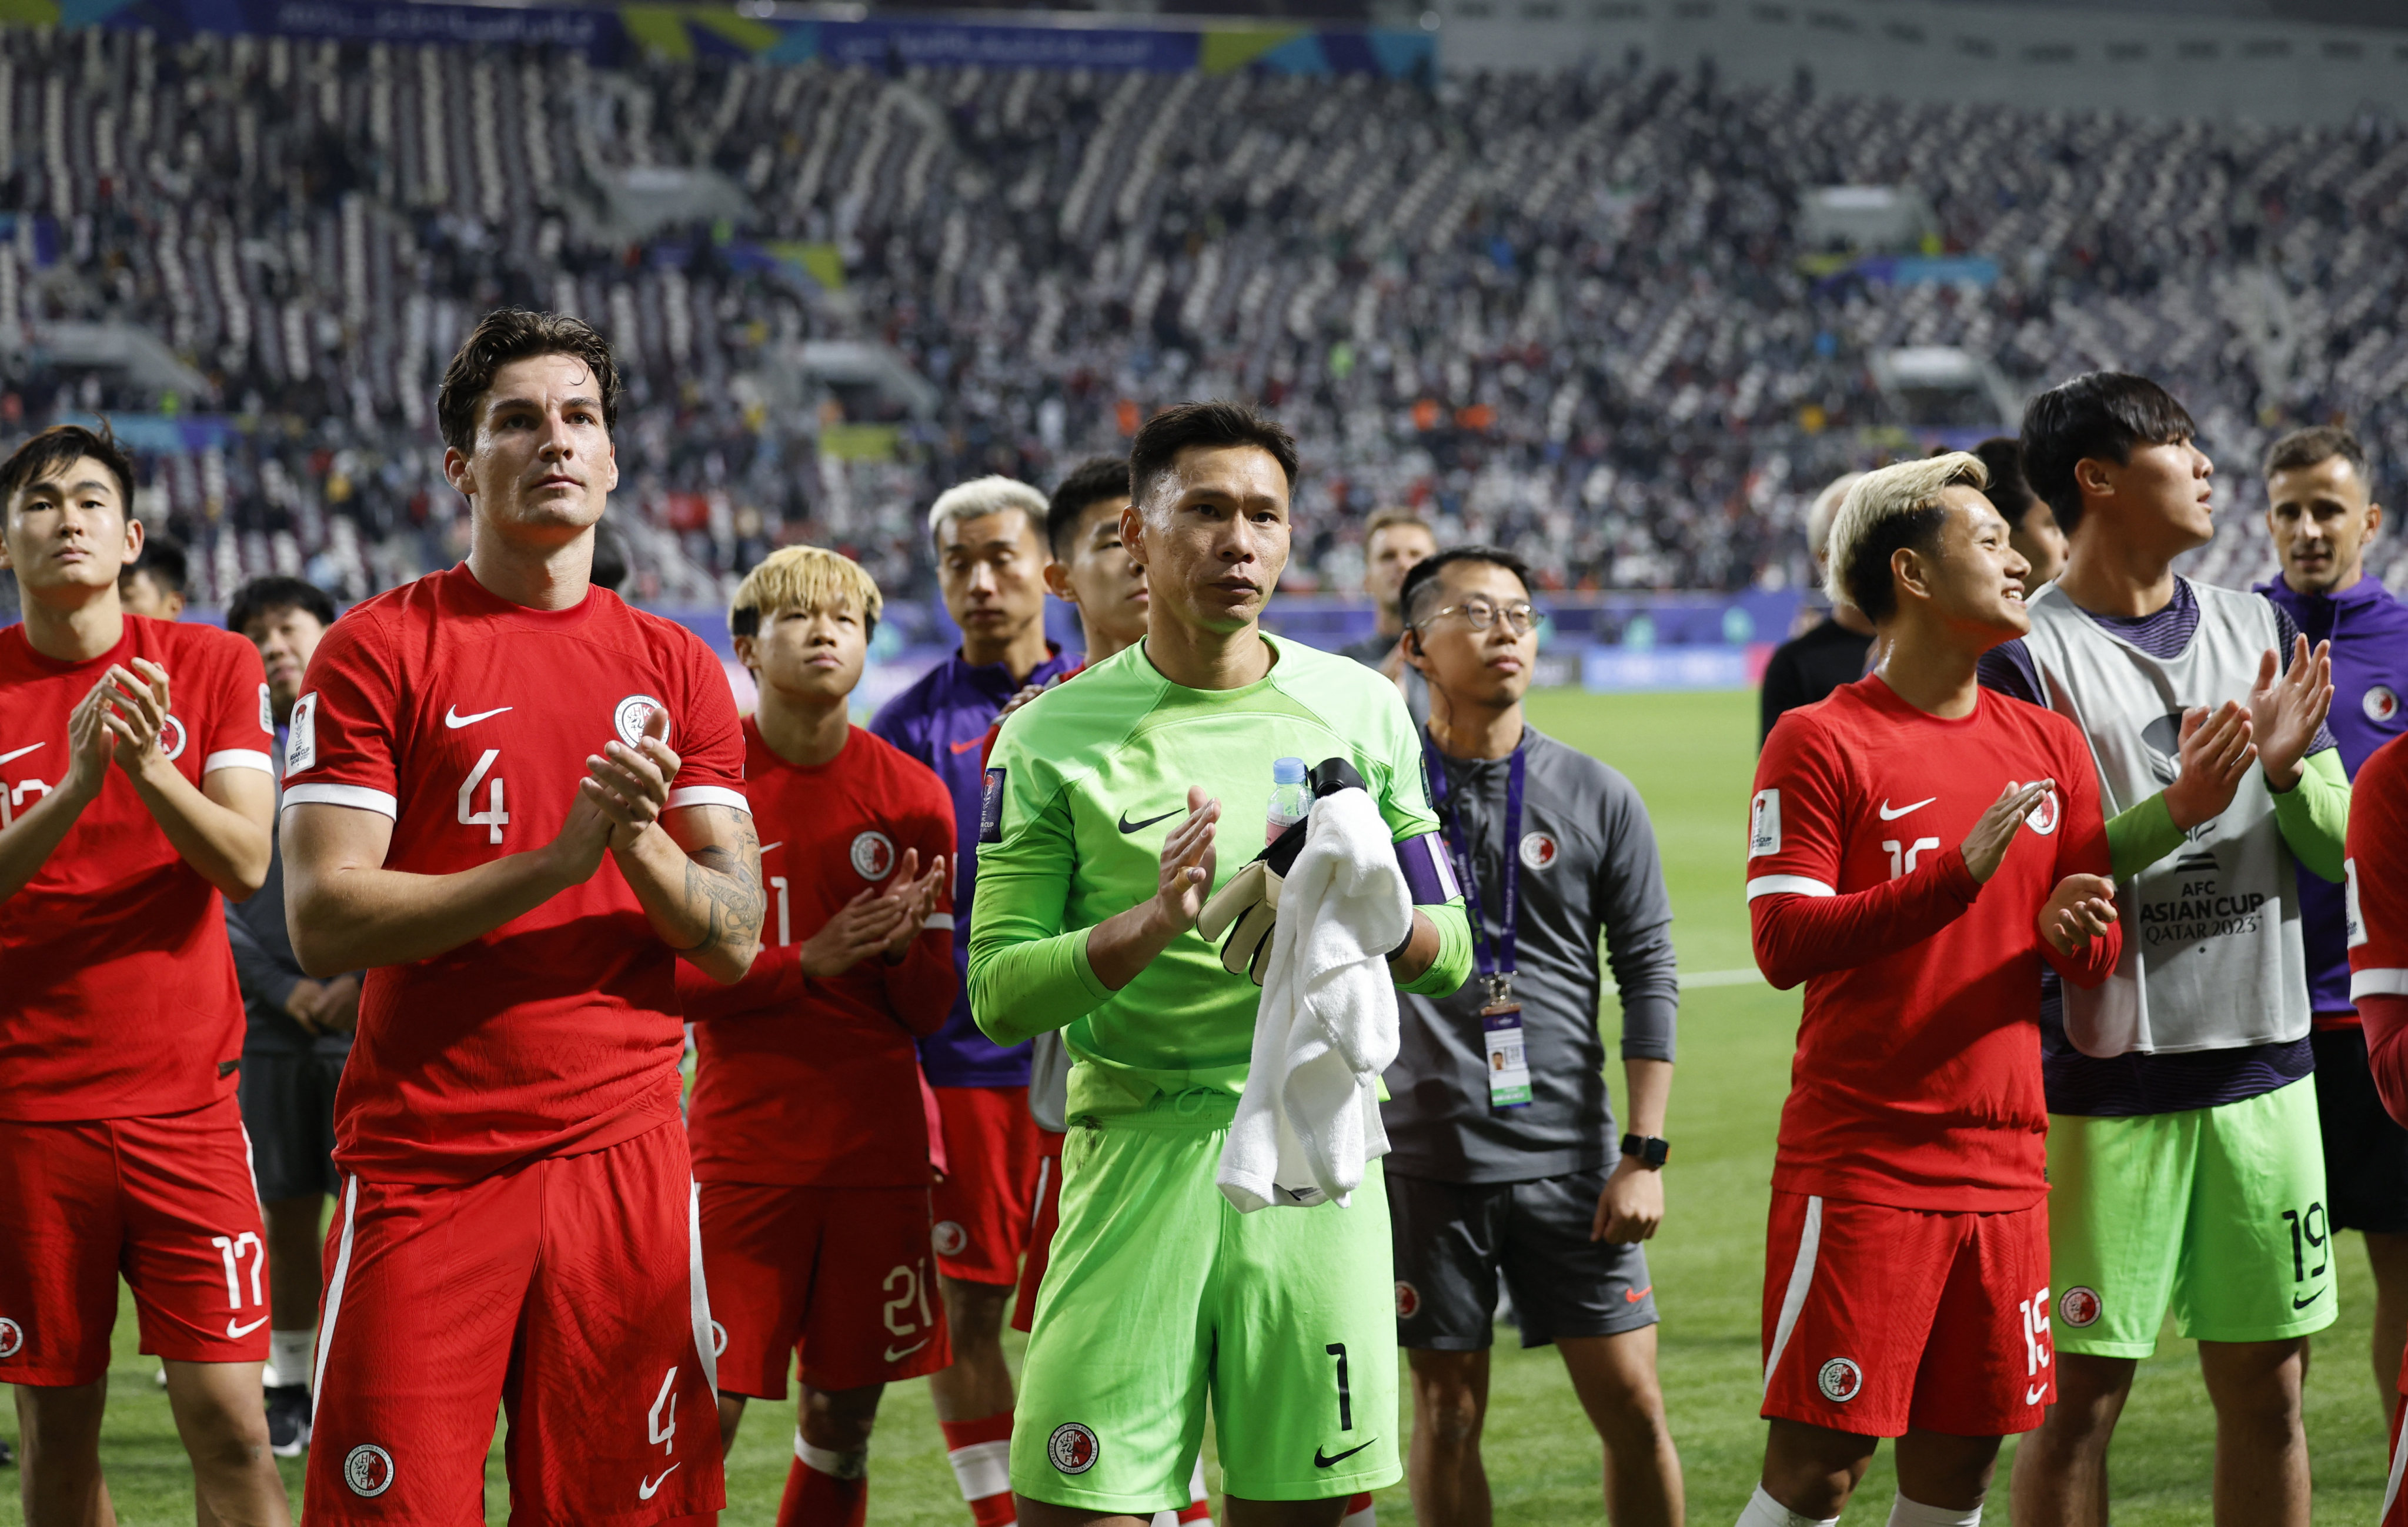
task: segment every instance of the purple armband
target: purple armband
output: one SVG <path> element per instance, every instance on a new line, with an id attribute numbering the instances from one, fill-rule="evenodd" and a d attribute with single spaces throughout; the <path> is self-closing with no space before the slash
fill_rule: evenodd
<path id="1" fill-rule="evenodd" d="M 1444 905 L 1462 894 L 1442 836 L 1429 831 L 1396 844 L 1397 857 L 1414 905 Z"/>

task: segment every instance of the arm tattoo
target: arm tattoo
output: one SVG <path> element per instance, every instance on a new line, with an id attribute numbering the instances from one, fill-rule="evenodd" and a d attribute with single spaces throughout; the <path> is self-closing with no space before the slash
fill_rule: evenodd
<path id="1" fill-rule="evenodd" d="M 684 893 L 687 913 L 702 924 L 698 941 L 675 952 L 695 958 L 728 944 L 749 942 L 758 936 L 767 901 L 758 873 L 759 843 L 750 814 L 732 812 L 732 808 L 711 807 L 710 812 L 725 812 L 734 816 L 735 848 L 710 844 L 687 855 Z"/>

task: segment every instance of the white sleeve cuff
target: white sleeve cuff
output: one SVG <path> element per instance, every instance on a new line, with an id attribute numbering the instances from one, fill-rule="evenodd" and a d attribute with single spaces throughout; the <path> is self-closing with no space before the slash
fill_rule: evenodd
<path id="1" fill-rule="evenodd" d="M 666 798 L 666 808 L 672 809 L 710 805 L 725 806 L 750 815 L 750 802 L 741 791 L 722 787 L 698 785 L 672 789 Z"/>
<path id="2" fill-rule="evenodd" d="M 924 918 L 923 926 L 924 929 L 936 929 L 952 930 L 955 929 L 955 920 L 953 915 L 931 913 Z"/>
<path id="3" fill-rule="evenodd" d="M 376 813 L 398 820 L 396 797 L 389 793 L 366 787 L 335 784 L 290 785 L 283 791 L 282 809 L 303 803 L 327 804 Z"/>
<path id="4" fill-rule="evenodd" d="M 2352 1000 L 2372 995 L 2408 995 L 2408 969 L 2371 969 L 2357 971 L 2352 973 L 2349 993 Z"/>
<path id="5" fill-rule="evenodd" d="M 203 775 L 222 769 L 248 769 L 274 774 L 275 771 L 271 756 L 264 751 L 249 749 L 226 749 L 208 754 L 205 758 L 202 769 Z"/>
<path id="6" fill-rule="evenodd" d="M 1807 876 L 1777 874 L 1751 878 L 1746 885 L 1746 898 L 1750 900 L 1768 895 L 1793 894 L 1815 897 L 1833 897 L 1836 893 L 1831 886 Z"/>

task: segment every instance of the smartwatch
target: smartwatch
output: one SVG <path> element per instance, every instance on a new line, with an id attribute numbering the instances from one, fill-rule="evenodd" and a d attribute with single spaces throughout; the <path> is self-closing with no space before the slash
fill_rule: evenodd
<path id="1" fill-rule="evenodd" d="M 1644 1167 L 1652 1170 L 1662 1168 L 1669 1156 L 1669 1142 L 1659 1137 L 1643 1137 L 1635 1133 L 1626 1133 L 1622 1138 L 1620 1149 L 1623 1156 L 1637 1158 Z"/>

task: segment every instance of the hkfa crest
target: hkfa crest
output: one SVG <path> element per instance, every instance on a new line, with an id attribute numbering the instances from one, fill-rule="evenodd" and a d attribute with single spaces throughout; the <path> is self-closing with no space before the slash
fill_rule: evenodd
<path id="1" fill-rule="evenodd" d="M 2086 1328 L 2096 1323 L 2103 1310 L 2103 1300 L 2096 1289 L 2086 1286 L 2074 1286 L 2067 1289 L 2058 1302 L 2058 1316 L 2065 1325 L 2076 1328 Z"/>
<path id="2" fill-rule="evenodd" d="M 1418 1290 L 1412 1283 L 1400 1280 L 1395 1284 L 1397 1318 L 1401 1320 L 1410 1319 L 1418 1314 L 1422 1301 Z"/>
<path id="3" fill-rule="evenodd" d="M 614 731 L 627 747 L 640 751 L 644 727 L 653 711 L 666 711 L 664 702 L 647 694 L 636 694 L 624 698 L 614 706 L 612 720 Z"/>
<path id="4" fill-rule="evenodd" d="M 1542 871 L 1552 865 L 1559 856 L 1560 848 L 1555 839 L 1542 831 L 1531 831 L 1521 839 L 1518 848 L 1521 862 L 1527 868 L 1534 871 Z"/>
<path id="5" fill-rule="evenodd" d="M 2362 708 L 2368 719 L 2379 723 L 2388 723 L 2399 715 L 2401 704 L 2398 695 L 2387 686 L 2378 684 L 2369 687 L 2362 699 Z"/>
<path id="6" fill-rule="evenodd" d="M 1825 1362 L 1817 1373 L 1817 1385 L 1822 1393 L 1832 1402 L 1843 1404 L 1853 1400 L 1861 1390 L 1863 1381 L 1860 1367 L 1853 1361 L 1843 1357 L 1835 1357 Z"/>
<path id="7" fill-rule="evenodd" d="M 12 1357 L 22 1350 L 24 1344 L 23 1331 L 20 1324 L 12 1318 L 0 1317 L 0 1360 Z"/>
<path id="8" fill-rule="evenodd" d="M 374 1498 L 386 1492 L 394 1483 L 395 1471 L 392 1456 L 380 1447 L 364 1444 L 352 1448 L 343 1462 L 343 1477 L 348 1488 L 355 1494 L 364 1498 Z"/>
<path id="9" fill-rule="evenodd" d="M 957 1221 L 946 1220 L 938 1222 L 932 1227 L 932 1246 L 939 1256 L 953 1256 L 959 1254 L 967 1245 L 967 1232 Z"/>
<path id="10" fill-rule="evenodd" d="M 896 864 L 896 851 L 890 837 L 879 831 L 866 829 L 855 836 L 850 846 L 850 861 L 854 871 L 865 879 L 873 882 L 883 880 L 893 872 Z"/>
<path id="11" fill-rule="evenodd" d="M 1066 1475 L 1080 1475 L 1093 1469 L 1099 1456 L 1099 1442 L 1095 1433 L 1084 1424 L 1066 1421 L 1051 1433 L 1047 1446 L 1048 1459 L 1057 1470 Z"/>

